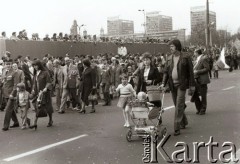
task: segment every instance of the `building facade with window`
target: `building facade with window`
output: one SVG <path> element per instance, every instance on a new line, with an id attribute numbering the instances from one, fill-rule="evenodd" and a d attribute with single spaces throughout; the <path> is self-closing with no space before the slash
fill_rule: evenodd
<path id="1" fill-rule="evenodd" d="M 206 6 L 200 6 L 198 7 L 192 7 L 190 12 L 191 18 L 191 33 L 192 35 L 197 31 L 193 30 L 198 26 L 204 24 L 205 27 L 206 25 Z M 216 31 L 216 13 L 212 11 L 209 11 L 209 21 L 210 25 L 208 26 L 211 26 L 211 29 Z"/>
<path id="2" fill-rule="evenodd" d="M 125 35 L 130 34 L 134 34 L 134 22 L 130 20 L 127 20 L 119 19 L 119 17 L 110 17 L 112 18 L 108 18 L 107 23 L 107 32 L 109 36 Z"/>
<path id="3" fill-rule="evenodd" d="M 162 32 L 163 31 L 172 31 L 173 27 L 172 26 L 172 17 L 168 16 L 160 15 L 160 12 L 158 11 L 154 12 L 147 12 L 146 15 L 146 34 Z"/>

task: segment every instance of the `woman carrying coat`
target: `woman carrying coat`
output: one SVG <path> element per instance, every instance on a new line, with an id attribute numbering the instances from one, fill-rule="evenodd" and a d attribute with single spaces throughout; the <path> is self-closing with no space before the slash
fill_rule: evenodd
<path id="1" fill-rule="evenodd" d="M 37 61 L 34 61 L 32 65 L 33 65 L 35 73 L 34 74 L 33 85 L 33 89 L 32 93 L 33 97 L 33 103 L 35 107 L 36 110 L 37 108 L 37 99 L 40 93 L 42 92 L 43 94 L 42 103 L 43 101 L 41 108 L 45 108 L 49 118 L 49 121 L 47 127 L 51 127 L 53 124 L 52 116 L 53 110 L 51 95 L 52 85 L 50 76 L 48 72 L 44 67 L 41 61 L 39 60 L 35 60 Z M 34 123 L 32 126 L 30 126 L 31 129 L 35 128 L 35 130 L 37 129 L 38 111 L 37 109 L 36 112 Z"/>
<path id="2" fill-rule="evenodd" d="M 88 58 L 83 60 L 83 65 L 84 69 L 82 75 L 80 79 L 80 90 L 81 94 L 82 106 L 81 111 L 80 109 L 79 113 L 85 113 L 86 111 L 84 106 L 89 104 L 89 102 L 88 98 L 92 91 L 95 90 L 96 90 L 96 74 L 92 68 L 91 69 L 91 64 Z M 93 107 L 91 111 L 89 112 L 94 114 L 95 110 Z"/>

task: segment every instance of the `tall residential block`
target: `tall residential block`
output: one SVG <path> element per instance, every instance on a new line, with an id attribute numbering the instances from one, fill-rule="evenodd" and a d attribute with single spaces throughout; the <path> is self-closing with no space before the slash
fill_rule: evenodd
<path id="1" fill-rule="evenodd" d="M 193 33 L 197 31 L 196 30 L 197 26 L 201 26 L 202 25 L 206 26 L 206 6 L 200 6 L 196 7 L 192 7 L 190 11 L 191 17 L 191 34 L 195 34 Z M 209 11 L 209 23 L 210 29 L 216 30 L 216 13 L 212 11 Z"/>
<path id="2" fill-rule="evenodd" d="M 147 12 L 146 15 L 146 32 L 147 34 L 152 33 L 156 33 L 165 31 L 169 31 L 173 30 L 172 23 L 173 25 L 172 21 L 172 17 L 171 16 L 167 16 L 161 15 L 159 11 L 154 11 L 156 12 Z"/>
<path id="3" fill-rule="evenodd" d="M 127 20 L 119 19 L 119 17 L 110 17 L 112 18 L 108 18 L 107 23 L 107 28 L 108 36 L 127 35 L 125 34 L 134 34 L 134 22 L 130 20 Z"/>

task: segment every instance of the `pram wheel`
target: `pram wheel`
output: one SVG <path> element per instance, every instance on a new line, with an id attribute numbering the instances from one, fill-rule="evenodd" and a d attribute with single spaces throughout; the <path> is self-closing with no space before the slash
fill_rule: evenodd
<path id="1" fill-rule="evenodd" d="M 126 135 L 126 138 L 128 142 L 131 142 L 132 141 L 131 137 L 132 139 L 132 131 L 130 129 Z"/>
<path id="2" fill-rule="evenodd" d="M 155 133 L 154 131 L 153 136 L 153 142 L 156 143 L 157 143 L 159 139 L 159 136 L 156 131 Z"/>
<path id="3" fill-rule="evenodd" d="M 167 132 L 167 130 L 165 126 L 161 131 L 161 137 L 164 138 L 162 137 L 166 136 Z"/>
<path id="4" fill-rule="evenodd" d="M 167 132 L 167 128 L 165 127 L 161 127 L 163 126 L 159 127 L 157 136 L 157 140 L 161 140 L 165 135 L 166 137 Z"/>

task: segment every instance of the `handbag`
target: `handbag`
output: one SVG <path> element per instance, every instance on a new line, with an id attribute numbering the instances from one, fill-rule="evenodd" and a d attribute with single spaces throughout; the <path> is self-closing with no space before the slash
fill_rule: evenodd
<path id="1" fill-rule="evenodd" d="M 155 85 L 149 85 L 151 86 L 146 86 L 146 88 L 147 92 L 152 91 L 160 91 L 159 88 L 159 86 Z"/>
<path id="2" fill-rule="evenodd" d="M 43 91 L 40 91 L 37 99 L 36 114 L 37 119 L 39 117 L 47 117 L 47 112 L 45 106 L 46 105 L 44 99 L 45 101 L 44 97 L 45 95 Z"/>
<path id="3" fill-rule="evenodd" d="M 197 78 L 197 82 L 200 84 L 209 84 L 210 82 L 210 81 L 208 73 L 206 73 L 199 75 L 199 77 Z"/>
<path id="4" fill-rule="evenodd" d="M 47 115 L 46 108 L 43 106 L 39 106 L 41 107 L 37 106 L 36 112 L 36 116 L 37 118 L 42 117 L 47 117 Z"/>
<path id="5" fill-rule="evenodd" d="M 149 101 L 159 101 L 160 99 L 161 89 L 160 91 L 159 86 L 155 85 L 149 85 L 151 86 L 146 86 L 146 89 Z"/>
<path id="6" fill-rule="evenodd" d="M 88 100 L 91 101 L 96 101 L 97 99 L 97 94 L 96 89 L 93 89 L 88 97 Z"/>

